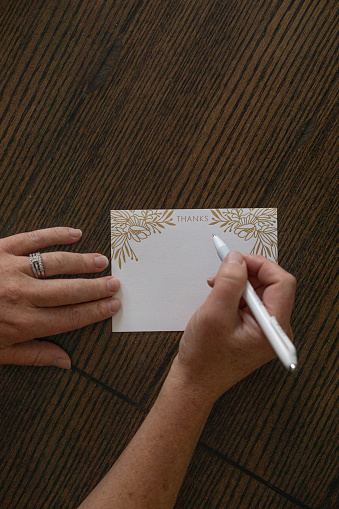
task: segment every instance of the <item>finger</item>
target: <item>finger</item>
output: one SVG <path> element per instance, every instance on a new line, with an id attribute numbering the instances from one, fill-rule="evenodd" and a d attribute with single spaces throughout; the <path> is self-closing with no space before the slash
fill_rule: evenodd
<path id="1" fill-rule="evenodd" d="M 277 320 L 282 320 L 281 326 L 287 325 L 293 309 L 296 286 L 296 281 L 294 277 L 275 263 L 261 256 L 253 255 L 244 255 L 248 270 L 251 276 L 256 276 L 259 283 L 265 287 L 263 292 L 258 290 L 258 294 L 262 293 L 262 299 L 270 314 L 276 316 Z"/>
<path id="2" fill-rule="evenodd" d="M 46 247 L 57 245 L 70 244 L 74 243 L 80 239 L 82 234 L 81 230 L 65 227 L 54 227 L 56 228 L 51 228 L 22 233 L 2 239 L 1 244 L 3 248 L 12 254 L 19 255 L 26 255 Z"/>
<path id="3" fill-rule="evenodd" d="M 98 253 L 82 254 L 78 253 L 58 252 L 54 252 L 50 253 L 41 253 L 41 257 L 43 264 L 46 277 L 57 275 L 93 273 L 100 272 L 108 266 L 109 262 L 106 256 L 101 255 Z M 34 275 L 28 258 L 23 256 L 21 259 L 23 270 L 27 275 L 32 276 Z"/>
<path id="4" fill-rule="evenodd" d="M 29 320 L 33 322 L 31 327 L 38 331 L 39 337 L 57 334 L 77 329 L 108 318 L 114 315 L 120 309 L 120 301 L 115 298 L 107 298 L 96 301 L 66 306 L 62 306 L 53 308 L 40 308 L 35 310 L 35 313 L 31 313 Z M 31 326 L 28 322 L 27 327 Z"/>
<path id="5" fill-rule="evenodd" d="M 258 282 L 256 277 L 249 277 L 249 280 L 253 287 L 256 291 L 257 295 L 262 299 L 262 296 L 265 288 Z M 207 280 L 207 284 L 212 288 L 214 287 L 216 275 L 212 275 L 214 276 L 210 276 Z M 247 305 L 243 298 L 240 298 L 239 308 L 245 308 Z"/>
<path id="6" fill-rule="evenodd" d="M 120 284 L 116 278 L 109 276 L 108 277 L 89 279 L 78 279 L 35 281 L 30 284 L 29 293 L 29 301 L 35 306 L 45 308 L 56 307 L 70 305 L 99 300 L 112 296 L 118 291 Z"/>
<path id="7" fill-rule="evenodd" d="M 18 343 L 2 349 L 0 349 L 0 364 L 8 364 L 40 366 L 54 366 L 65 369 L 71 369 L 71 361 L 66 352 L 57 345 L 47 342 L 36 340 L 32 340 L 22 343 Z"/>
<path id="8" fill-rule="evenodd" d="M 241 254 L 237 252 L 231 252 L 226 257 L 222 263 L 215 280 L 214 286 L 209 296 L 206 301 L 213 311 L 213 316 L 218 317 L 222 317 L 222 320 L 231 327 L 234 326 L 238 317 L 238 311 L 239 303 L 247 281 L 247 267 Z"/>
<path id="9" fill-rule="evenodd" d="M 271 260 L 259 255 L 254 255 L 244 254 L 243 256 L 246 262 L 249 276 L 257 278 L 260 284 L 267 286 L 275 283 L 279 281 L 286 276 L 294 277 L 277 264 Z"/>

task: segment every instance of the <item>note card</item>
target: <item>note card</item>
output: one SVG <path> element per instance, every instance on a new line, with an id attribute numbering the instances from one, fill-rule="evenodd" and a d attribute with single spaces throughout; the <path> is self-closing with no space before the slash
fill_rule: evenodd
<path id="1" fill-rule="evenodd" d="M 121 286 L 117 296 L 121 301 L 121 309 L 113 318 L 113 332 L 159 331 L 183 331 L 189 319 L 194 312 L 204 301 L 211 290 L 206 282 L 207 278 L 217 273 L 220 263 L 212 239 L 212 234 L 218 235 L 227 245 L 232 250 L 263 255 L 277 262 L 277 209 L 271 208 L 241 209 L 179 209 L 157 210 L 111 210 L 111 240 L 112 274 L 120 280 Z"/>

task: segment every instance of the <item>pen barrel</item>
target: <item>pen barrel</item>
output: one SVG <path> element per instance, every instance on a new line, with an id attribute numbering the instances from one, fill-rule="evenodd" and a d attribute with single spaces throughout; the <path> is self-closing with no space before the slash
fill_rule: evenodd
<path id="1" fill-rule="evenodd" d="M 248 305 L 257 321 L 278 357 L 286 368 L 287 369 L 291 369 L 291 364 L 297 365 L 297 355 L 295 347 L 278 323 L 275 317 L 270 316 L 264 305 L 249 282 L 247 282 L 245 290 L 243 294 L 244 299 Z"/>

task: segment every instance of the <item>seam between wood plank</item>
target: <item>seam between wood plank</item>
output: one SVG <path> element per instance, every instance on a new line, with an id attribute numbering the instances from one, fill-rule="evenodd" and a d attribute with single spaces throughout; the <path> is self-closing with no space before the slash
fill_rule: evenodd
<path id="1" fill-rule="evenodd" d="M 278 487 L 270 483 L 263 478 L 229 458 L 225 455 L 201 441 L 199 441 L 198 445 L 227 463 L 255 480 L 261 484 L 282 496 L 302 509 L 312 509 L 311 507 L 282 490 Z M 137 403 L 120 392 L 112 388 L 98 379 L 92 376 L 76 366 L 72 364 L 72 370 L 101 387 L 115 396 L 134 407 L 147 416 L 148 411 L 144 406 Z"/>
<path id="2" fill-rule="evenodd" d="M 113 395 L 119 398 L 125 402 L 136 408 L 141 412 L 145 414 L 148 413 L 145 408 L 131 399 L 102 382 L 98 379 L 90 375 L 76 366 L 72 364 L 72 371 L 76 372 L 80 375 L 91 381 L 105 390 L 109 392 Z"/>
<path id="3" fill-rule="evenodd" d="M 239 470 L 243 473 L 249 476 L 258 482 L 269 488 L 290 501 L 299 507 L 303 509 L 312 509 L 312 508 L 296 498 L 282 490 L 278 487 L 270 483 L 263 478 L 259 476 L 253 472 L 242 466 L 233 460 L 229 458 L 215 449 L 209 446 L 205 443 L 199 440 L 198 445 L 202 447 L 209 452 L 215 455 L 220 459 L 221 459 L 235 468 Z"/>

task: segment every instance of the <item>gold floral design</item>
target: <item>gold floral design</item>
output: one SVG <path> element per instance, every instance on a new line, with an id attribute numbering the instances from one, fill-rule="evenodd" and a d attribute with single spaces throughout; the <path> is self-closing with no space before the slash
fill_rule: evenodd
<path id="1" fill-rule="evenodd" d="M 139 261 L 131 246 L 131 242 L 140 242 L 145 239 L 153 233 L 161 233 L 166 225 L 175 226 L 172 218 L 173 210 L 157 211 L 159 210 L 143 210 L 137 212 L 134 210 L 111 211 L 111 236 L 112 258 L 118 260 L 120 270 L 123 262 L 126 262 L 127 257 L 133 260 Z"/>
<path id="2" fill-rule="evenodd" d="M 242 239 L 246 241 L 254 237 L 256 241 L 251 253 L 271 257 L 277 262 L 278 255 L 277 250 L 276 215 L 276 209 L 270 208 L 252 208 L 248 209 L 229 209 L 221 211 L 220 209 L 211 210 L 213 219 L 210 225 L 218 225 L 225 232 L 232 232 Z"/>

